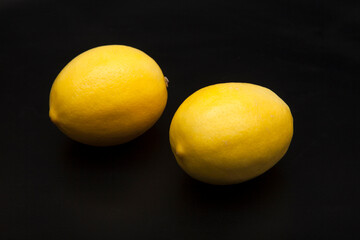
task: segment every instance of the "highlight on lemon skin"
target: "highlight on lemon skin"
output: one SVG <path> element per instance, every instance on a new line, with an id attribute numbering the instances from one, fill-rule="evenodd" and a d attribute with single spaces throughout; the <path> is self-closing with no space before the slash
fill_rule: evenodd
<path id="1" fill-rule="evenodd" d="M 77 56 L 64 67 L 55 80 L 51 88 L 49 103 L 50 107 L 49 114 L 51 121 L 66 135 L 74 140 L 85 144 L 97 146 L 110 146 L 125 143 L 139 136 L 152 127 L 162 114 L 167 102 L 167 87 L 168 81 L 155 61 L 150 56 L 139 50 L 125 45 L 107 45 L 91 49 Z"/>
<path id="2" fill-rule="evenodd" d="M 203 182 L 216 185 L 224 185 L 241 183 L 261 175 L 275 165 L 286 154 L 293 135 L 293 119 L 288 105 L 271 90 L 257 85 L 246 83 L 223 83 L 202 88 L 190 96 L 180 105 L 171 122 L 169 134 L 171 147 L 178 164 L 187 174 L 196 179 Z"/>

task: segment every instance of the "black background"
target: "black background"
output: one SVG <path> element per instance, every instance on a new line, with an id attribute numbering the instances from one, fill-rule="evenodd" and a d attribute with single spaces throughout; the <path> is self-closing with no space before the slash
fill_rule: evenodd
<path id="1" fill-rule="evenodd" d="M 232 1 L 97 1 L 52 1 L 0 0 L 0 103 L 1 117 L 0 160 L 0 239 L 359 239 L 360 166 L 359 145 L 359 107 L 354 103 L 359 93 L 360 35 L 360 5 L 336 1 L 256 1 L 252 0 Z M 229 81 L 250 82 L 270 88 L 290 106 L 294 119 L 294 138 L 287 154 L 278 164 L 265 174 L 246 183 L 230 186 L 211 186 L 190 179 L 177 165 L 169 147 L 168 130 L 173 114 L 184 99 L 199 88 L 216 83 Z M 72 141 L 62 134 L 48 119 L 48 98 L 52 82 L 61 69 L 75 56 L 88 49 L 105 44 L 125 44 L 141 49 L 155 59 L 170 80 L 168 104 L 163 115 L 153 128 L 137 139 L 121 146 L 104 148 L 89 147 Z"/>

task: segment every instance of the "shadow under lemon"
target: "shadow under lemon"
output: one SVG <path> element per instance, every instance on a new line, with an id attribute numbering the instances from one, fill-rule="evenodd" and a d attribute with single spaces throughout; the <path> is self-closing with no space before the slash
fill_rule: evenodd
<path id="1" fill-rule="evenodd" d="M 179 195 L 183 201 L 179 201 L 180 205 L 179 208 L 184 208 L 190 211 L 194 210 L 199 211 L 217 211 L 221 212 L 226 211 L 234 211 L 256 206 L 259 205 L 268 206 L 272 206 L 280 204 L 288 205 L 285 194 L 286 190 L 289 187 L 286 181 L 280 162 L 263 174 L 255 178 L 239 184 L 220 186 L 206 184 L 190 178 L 184 174 L 182 185 Z"/>
<path id="2" fill-rule="evenodd" d="M 95 147 L 86 145 L 69 140 L 65 142 L 63 161 L 65 181 L 65 189 L 70 197 L 82 204 L 88 204 L 94 207 L 98 206 L 109 207 L 118 205 L 125 201 L 126 203 L 130 202 L 128 198 L 135 199 L 139 196 L 140 185 L 146 186 L 151 177 L 149 173 L 154 170 L 159 162 L 159 158 L 163 147 L 161 142 L 165 140 L 159 130 L 159 125 L 158 123 L 141 136 L 127 143 L 121 145 L 108 147 Z M 132 202 L 136 203 L 136 200 Z"/>

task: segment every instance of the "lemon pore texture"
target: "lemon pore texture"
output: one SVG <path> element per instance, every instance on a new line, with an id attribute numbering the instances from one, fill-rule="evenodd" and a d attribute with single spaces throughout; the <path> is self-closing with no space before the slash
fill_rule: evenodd
<path id="1" fill-rule="evenodd" d="M 203 88 L 194 93 L 183 102 L 174 115 L 170 128 L 170 141 L 173 152 L 180 167 L 193 178 L 207 183 L 219 185 L 234 184 L 245 181 L 260 175 L 276 164 L 285 154 L 291 141 L 293 133 L 293 119 L 289 108 L 285 102 L 269 89 L 254 84 L 242 83 L 222 83 Z"/>
<path id="2" fill-rule="evenodd" d="M 62 132 L 74 140 L 86 144 L 97 146 L 117 145 L 132 140 L 146 131 L 158 120 L 164 110 L 167 100 L 166 80 L 160 68 L 154 60 L 143 52 L 131 47 L 120 45 L 109 45 L 91 49 L 81 54 L 68 63 L 55 79 L 50 92 L 50 109 L 49 114 L 51 119 Z"/>

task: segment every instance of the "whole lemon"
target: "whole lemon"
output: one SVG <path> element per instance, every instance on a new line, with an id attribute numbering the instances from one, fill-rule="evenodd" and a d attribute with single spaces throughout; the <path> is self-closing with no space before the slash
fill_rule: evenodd
<path id="1" fill-rule="evenodd" d="M 289 108 L 285 102 L 269 89 L 254 84 L 242 83 L 222 83 L 200 89 L 185 100 L 176 112 L 170 125 L 170 141 L 173 152 L 180 167 L 192 177 L 203 182 L 217 185 L 236 184 L 253 178 L 265 172 L 277 163 L 285 154 L 291 141 L 293 133 L 293 119 Z"/>
<path id="2" fill-rule="evenodd" d="M 75 140 L 82 143 L 97 146 L 117 145 L 132 140 L 146 131 L 158 120 L 164 110 L 167 100 L 167 81 L 160 68 L 154 60 L 143 52 L 132 47 L 120 45 L 108 45 L 94 48 L 82 53 L 65 66 L 53 83 L 50 94 L 50 109 L 49 114 L 51 119 L 63 133 Z"/>

